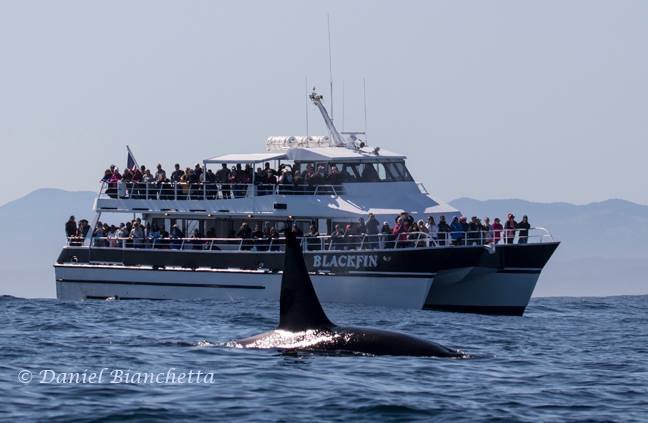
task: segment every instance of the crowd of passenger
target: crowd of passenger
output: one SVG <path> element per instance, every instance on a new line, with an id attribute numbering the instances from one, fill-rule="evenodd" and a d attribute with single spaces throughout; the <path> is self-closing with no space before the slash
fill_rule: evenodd
<path id="1" fill-rule="evenodd" d="M 441 216 L 437 223 L 432 215 L 426 221 L 420 220 L 416 221 L 409 213 L 402 213 L 396 217 L 391 225 L 386 220 L 381 224 L 372 212 L 367 219 L 361 218 L 356 223 L 336 224 L 330 234 L 320 234 L 315 222 L 310 223 L 308 230 L 304 233 L 298 224 L 289 219 L 281 228 L 271 222 L 243 222 L 238 229 L 228 234 L 230 238 L 241 240 L 241 250 L 279 250 L 280 230 L 289 225 L 298 236 L 304 238 L 308 250 L 326 249 L 363 249 L 420 247 L 432 245 L 489 245 L 501 243 L 508 244 L 527 244 L 531 227 L 526 214 L 519 223 L 511 212 L 507 216 L 506 221 L 502 225 L 500 218 L 494 218 L 492 224 L 489 217 L 482 219 L 474 216 L 469 220 L 463 216 L 453 216 L 451 223 L 447 222 L 445 216 Z M 214 228 L 209 228 L 204 235 L 197 229 L 188 237 L 177 224 L 172 224 L 169 232 L 155 223 L 143 223 L 140 217 L 130 221 L 116 225 L 97 222 L 93 234 L 94 246 L 119 247 L 125 241 L 129 247 L 142 248 L 152 245 L 178 247 L 187 243 L 197 249 L 202 249 L 214 244 L 208 240 L 218 238 Z M 77 225 L 74 215 L 65 223 L 65 231 L 71 245 L 81 245 L 89 232 L 90 226 L 84 218 Z"/>
<path id="2" fill-rule="evenodd" d="M 279 192 L 298 194 L 312 192 L 315 187 L 321 186 L 334 187 L 352 179 L 366 181 L 378 180 L 378 175 L 374 166 L 364 166 L 361 175 L 356 175 L 343 164 L 340 170 L 336 164 L 327 165 L 308 163 L 303 171 L 289 164 L 280 164 L 277 169 L 271 167 L 268 161 L 261 167 L 257 167 L 255 171 L 251 164 L 237 164 L 229 168 L 227 163 L 222 163 L 221 168 L 214 172 L 210 169 L 205 170 L 200 164 L 182 169 L 177 162 L 169 175 L 159 163 L 154 171 L 144 166 L 134 166 L 121 172 L 118 167 L 111 165 L 105 172 L 100 181 L 107 184 L 106 194 L 114 198 L 157 199 L 173 199 L 180 194 L 192 199 L 242 198 L 247 194 L 248 186 L 253 183 L 256 188 L 256 195 L 268 195 L 273 193 L 275 189 Z"/>

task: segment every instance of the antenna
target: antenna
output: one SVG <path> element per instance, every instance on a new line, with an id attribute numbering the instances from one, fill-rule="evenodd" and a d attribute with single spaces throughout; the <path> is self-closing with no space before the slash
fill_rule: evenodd
<path id="1" fill-rule="evenodd" d="M 368 138 L 367 133 L 367 111 L 366 90 L 366 81 L 364 77 L 363 78 L 363 89 L 364 109 L 364 127 L 365 139 L 367 139 Z"/>
<path id="2" fill-rule="evenodd" d="M 305 92 L 306 90 L 305 110 L 306 114 L 305 115 L 306 121 L 305 119 L 306 127 L 306 136 L 308 139 L 309 133 L 309 89 L 308 78 L 309 77 L 305 76 Z"/>
<path id="3" fill-rule="evenodd" d="M 330 20 L 330 16 L 331 15 L 327 14 L 327 19 L 328 39 L 329 61 L 330 86 L 330 102 L 331 120 L 333 120 L 333 87 L 332 64 L 331 43 Z"/>
<path id="4" fill-rule="evenodd" d="M 342 129 L 343 133 L 345 129 L 345 84 L 343 80 L 342 82 Z"/>

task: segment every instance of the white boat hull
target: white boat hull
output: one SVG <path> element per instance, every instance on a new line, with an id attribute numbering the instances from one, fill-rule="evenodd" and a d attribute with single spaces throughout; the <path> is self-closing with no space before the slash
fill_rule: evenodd
<path id="1" fill-rule="evenodd" d="M 57 297 L 63 300 L 99 299 L 112 297 L 123 299 L 203 299 L 236 300 L 242 299 L 279 301 L 282 274 L 258 271 L 224 270 L 198 269 L 194 271 L 187 269 L 174 269 L 158 270 L 140 267 L 83 265 L 79 264 L 55 265 Z M 322 302 L 348 303 L 422 309 L 433 281 L 433 277 L 412 277 L 389 275 L 331 275 L 315 274 L 311 276 L 315 290 Z"/>

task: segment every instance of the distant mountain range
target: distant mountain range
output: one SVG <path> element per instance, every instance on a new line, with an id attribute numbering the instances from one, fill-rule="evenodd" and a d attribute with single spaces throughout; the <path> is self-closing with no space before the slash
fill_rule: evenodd
<path id="1" fill-rule="evenodd" d="M 87 218 L 89 221 L 93 214 L 92 209 L 96 192 L 71 192 L 58 189 L 40 189 L 0 207 L 0 221 L 5 223 L 2 233 L 4 242 L 0 243 L 0 267 L 3 281 L 0 290 L 0 294 L 7 294 L 22 297 L 55 297 L 55 286 L 52 266 L 66 240 L 64 226 L 70 215 L 75 215 L 76 219 Z"/>
<path id="2" fill-rule="evenodd" d="M 504 218 L 507 212 L 513 212 L 518 219 L 524 214 L 528 215 L 532 225 L 545 227 L 562 243 L 542 275 L 535 292 L 536 296 L 574 295 L 579 296 L 601 295 L 648 294 L 648 207 L 622 200 L 611 200 L 583 205 L 563 203 L 537 203 L 521 200 L 479 200 L 460 198 L 450 203 L 467 216 L 496 217 Z M 0 243 L 0 267 L 2 274 L 0 293 L 24 297 L 55 297 L 55 286 L 52 265 L 65 241 L 64 225 L 70 215 L 74 215 L 79 219 L 93 217 L 92 207 L 96 192 L 71 192 L 58 189 L 40 189 L 0 207 L 0 220 L 6 224 L 2 231 L 4 243 Z"/>
<path id="3" fill-rule="evenodd" d="M 526 213 L 532 225 L 547 228 L 561 244 L 542 274 L 534 295 L 539 296 L 598 296 L 628 294 L 648 294 L 648 207 L 624 200 L 614 199 L 583 205 L 576 205 L 565 203 L 537 203 L 521 200 L 476 200 L 468 198 L 460 198 L 450 203 L 467 216 L 485 216 L 505 218 L 507 212 L 512 212 L 518 220 Z"/>
<path id="4" fill-rule="evenodd" d="M 559 250 L 560 255 L 569 259 L 591 257 L 648 259 L 648 207 L 627 201 L 615 199 L 584 205 L 576 205 L 565 203 L 537 203 L 521 200 L 491 200 L 481 201 L 468 198 L 460 198 L 449 203 L 467 216 L 489 217 L 500 217 L 504 223 L 507 212 L 512 212 L 519 221 L 524 214 L 528 215 L 530 223 L 534 226 L 546 227 L 558 241 L 564 241 Z"/>

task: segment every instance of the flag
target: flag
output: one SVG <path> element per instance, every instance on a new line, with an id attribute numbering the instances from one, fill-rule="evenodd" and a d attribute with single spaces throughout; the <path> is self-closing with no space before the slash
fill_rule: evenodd
<path id="1" fill-rule="evenodd" d="M 128 145 L 127 148 L 127 163 L 126 168 L 131 169 L 131 170 L 135 167 L 140 167 L 135 159 L 133 154 Z"/>

